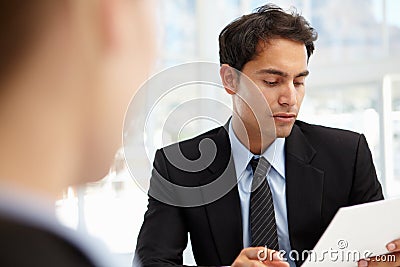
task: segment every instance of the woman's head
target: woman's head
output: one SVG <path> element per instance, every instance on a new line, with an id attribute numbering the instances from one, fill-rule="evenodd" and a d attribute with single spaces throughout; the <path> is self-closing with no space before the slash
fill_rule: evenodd
<path id="1" fill-rule="evenodd" d="M 112 161 L 114 153 L 121 144 L 123 116 L 132 95 L 147 76 L 153 54 L 153 46 L 150 5 L 148 0 L 100 0 L 94 1 L 54 0 L 39 0 L 35 1 L 13 0 L 0 2 L 0 33 L 2 37 L 0 43 L 0 121 L 9 133 L 0 135 L 0 142 L 8 142 L 9 146 L 8 161 L 14 161 L 18 157 L 9 155 L 20 149 L 18 143 L 25 143 L 26 157 L 31 154 L 32 167 L 32 176 L 36 172 L 49 172 L 53 175 L 68 176 L 66 183 L 79 183 L 103 177 Z M 28 167 L 31 163 L 26 159 L 24 164 Z M 23 155 L 18 161 L 24 161 Z M 42 161 L 37 160 L 40 154 Z"/>

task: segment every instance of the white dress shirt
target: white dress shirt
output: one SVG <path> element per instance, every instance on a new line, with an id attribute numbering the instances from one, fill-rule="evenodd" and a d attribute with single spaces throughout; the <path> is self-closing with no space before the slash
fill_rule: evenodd
<path id="1" fill-rule="evenodd" d="M 278 239 L 280 249 L 289 253 L 291 249 L 289 237 L 287 216 L 286 193 L 285 168 L 285 155 L 284 151 L 285 143 L 285 138 L 277 138 L 261 155 L 271 164 L 271 168 L 267 178 L 271 191 L 273 199 L 277 229 Z M 243 248 L 250 247 L 251 241 L 249 218 L 249 209 L 251 189 L 251 185 L 253 176 L 251 167 L 249 163 L 254 154 L 247 149 L 238 139 L 235 134 L 232 127 L 232 121 L 229 124 L 229 135 L 233 159 L 238 182 L 239 195 L 241 204 L 241 208 L 243 232 Z M 295 263 L 287 257 L 291 267 L 295 267 Z"/>

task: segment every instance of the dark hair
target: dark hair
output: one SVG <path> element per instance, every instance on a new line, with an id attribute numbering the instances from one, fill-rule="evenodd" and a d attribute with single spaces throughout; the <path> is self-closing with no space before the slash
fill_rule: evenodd
<path id="1" fill-rule="evenodd" d="M 304 43 L 306 47 L 308 58 L 311 56 L 314 50 L 314 42 L 317 38 L 317 33 L 304 18 L 294 10 L 289 13 L 278 7 L 271 4 L 267 4 L 256 9 L 253 13 L 242 16 L 232 22 L 223 29 L 219 36 L 219 46 L 220 64 L 227 64 L 236 69 L 241 71 L 244 66 L 248 61 L 252 60 L 257 53 L 257 46 L 260 40 L 268 42 L 268 40 L 279 37 Z"/>
<path id="2" fill-rule="evenodd" d="M 16 65 L 30 52 L 30 48 L 37 39 L 39 35 L 43 32 L 43 27 L 46 27 L 46 19 L 52 11 L 49 7 L 58 6 L 60 1 L 44 0 L 27 1 L 25 0 L 2 0 L 0 3 L 0 59 L 0 81 L 5 78 L 8 74 L 12 72 Z"/>

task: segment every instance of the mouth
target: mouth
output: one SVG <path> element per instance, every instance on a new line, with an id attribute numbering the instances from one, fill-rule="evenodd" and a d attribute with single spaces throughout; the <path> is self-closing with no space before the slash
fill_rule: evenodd
<path id="1" fill-rule="evenodd" d="M 296 118 L 296 114 L 292 113 L 277 113 L 273 115 L 274 120 L 277 122 L 286 123 L 290 123 L 294 122 Z"/>

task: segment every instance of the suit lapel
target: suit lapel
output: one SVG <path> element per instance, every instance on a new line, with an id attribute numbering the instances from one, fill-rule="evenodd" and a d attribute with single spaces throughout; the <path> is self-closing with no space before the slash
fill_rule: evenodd
<path id="1" fill-rule="evenodd" d="M 287 210 L 289 233 L 292 249 L 296 249 L 300 252 L 306 249 L 311 249 L 318 239 L 320 235 L 321 221 L 321 212 L 324 172 L 312 166 L 311 162 L 316 153 L 314 149 L 309 143 L 299 127 L 295 124 L 291 134 L 286 140 L 285 150 L 286 162 L 286 188 Z M 237 180 L 233 160 L 231 156 L 231 149 L 226 125 L 217 134 L 214 140 L 218 147 L 218 151 L 222 151 L 208 169 L 213 173 L 212 177 L 204 178 L 210 182 L 217 180 L 230 184 L 232 188 L 229 192 L 219 199 L 205 206 L 209 224 L 214 240 L 218 255 L 222 265 L 231 264 L 240 252 L 243 247 L 243 235 L 240 200 L 237 186 L 236 184 Z"/>
<path id="2" fill-rule="evenodd" d="M 237 181 L 233 159 L 231 155 L 231 148 L 227 130 L 225 126 L 218 132 L 214 140 L 218 149 L 221 153 L 217 155 L 216 159 L 209 169 L 213 174 L 209 181 L 216 181 L 221 184 L 226 188 L 226 184 L 231 189 L 215 201 L 206 205 L 205 207 L 211 232 L 214 238 L 214 241 L 220 261 L 220 265 L 230 265 L 240 252 L 243 247 L 242 224 L 240 200 L 237 185 Z M 206 192 L 203 192 L 203 196 L 208 197 Z"/>
<path id="3" fill-rule="evenodd" d="M 286 187 L 287 209 L 289 232 L 292 250 L 296 250 L 300 252 L 306 249 L 311 249 L 318 240 L 321 227 L 321 211 L 323 187 L 324 172 L 312 166 L 311 162 L 316 153 L 314 149 L 309 143 L 300 128 L 295 124 L 291 134 L 286 140 Z"/>

